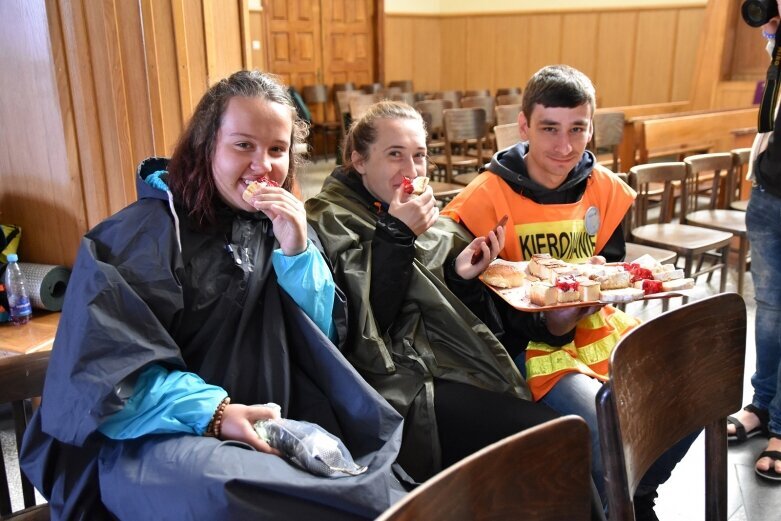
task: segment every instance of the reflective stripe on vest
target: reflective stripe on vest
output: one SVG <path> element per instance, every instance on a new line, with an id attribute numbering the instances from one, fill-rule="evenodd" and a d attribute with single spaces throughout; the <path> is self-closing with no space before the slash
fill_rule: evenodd
<path id="1" fill-rule="evenodd" d="M 553 347 L 545 343 L 537 342 L 530 342 L 527 347 L 526 356 L 526 366 L 527 382 L 535 400 L 539 400 L 566 374 L 572 372 L 582 373 L 603 381 L 608 380 L 608 369 L 609 357 L 621 336 L 640 323 L 639 320 L 608 306 L 598 312 L 582 319 L 576 327 L 575 340 L 561 347 Z"/>

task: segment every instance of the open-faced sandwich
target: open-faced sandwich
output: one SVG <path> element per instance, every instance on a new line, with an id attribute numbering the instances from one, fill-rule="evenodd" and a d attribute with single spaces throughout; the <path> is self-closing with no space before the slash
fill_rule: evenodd
<path id="1" fill-rule="evenodd" d="M 406 177 L 403 178 L 402 183 L 405 193 L 412 195 L 417 196 L 421 195 L 425 190 L 429 183 L 429 178 L 424 176 L 419 176 L 412 180 Z"/>
<path id="2" fill-rule="evenodd" d="M 256 180 L 249 182 L 245 190 L 242 195 L 242 197 L 246 202 L 251 203 L 254 195 L 261 187 L 266 186 L 279 187 L 280 185 L 275 181 L 265 176 L 264 176 Z"/>

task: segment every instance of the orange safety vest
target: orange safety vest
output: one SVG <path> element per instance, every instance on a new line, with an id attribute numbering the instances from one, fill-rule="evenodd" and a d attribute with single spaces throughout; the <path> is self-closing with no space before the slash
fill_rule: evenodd
<path id="1" fill-rule="evenodd" d="M 516 192 L 500 177 L 490 172 L 481 174 L 447 205 L 442 214 L 464 224 L 476 236 L 486 235 L 503 215 L 509 216 L 505 246 L 499 255 L 504 259 L 514 261 L 529 260 L 534 253 L 548 253 L 557 258 L 571 262 L 583 261 L 601 251 L 629 209 L 635 196 L 634 191 L 608 171 L 598 166 L 593 169 L 582 198 L 576 203 L 541 205 Z M 527 382 L 535 400 L 540 400 L 566 373 L 579 372 L 604 381 L 608 378 L 608 362 L 610 354 L 622 335 L 639 324 L 638 320 L 610 306 L 606 306 L 597 313 L 584 318 L 577 325 L 573 342 L 561 347 L 554 347 L 541 342 L 529 342 L 526 352 L 526 366 Z M 596 233 L 587 229 L 586 214 L 596 211 L 600 222 Z"/>

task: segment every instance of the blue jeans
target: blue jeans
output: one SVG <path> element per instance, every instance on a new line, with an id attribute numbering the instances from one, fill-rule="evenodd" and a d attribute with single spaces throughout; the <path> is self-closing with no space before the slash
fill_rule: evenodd
<path id="1" fill-rule="evenodd" d="M 755 391 L 752 402 L 757 408 L 769 410 L 770 419 L 769 428 L 773 433 L 781 433 L 781 290 L 781 209 L 781 199 L 769 194 L 759 187 L 755 187 L 752 192 L 747 211 L 746 219 L 751 250 L 751 272 L 755 290 L 756 312 L 755 322 L 756 352 L 756 371 L 750 380 Z"/>
<path id="2" fill-rule="evenodd" d="M 579 373 L 568 373 L 540 400 L 545 404 L 563 415 L 574 414 L 583 418 L 589 426 L 592 452 L 592 477 L 602 500 L 603 507 L 607 505 L 604 477 L 604 467 L 599 440 L 596 407 L 596 394 L 602 383 L 595 379 Z M 666 452 L 651 466 L 642 479 L 636 491 L 637 495 L 654 493 L 657 487 L 669 479 L 674 467 L 684 456 L 699 433 L 698 432 L 684 438 Z"/>

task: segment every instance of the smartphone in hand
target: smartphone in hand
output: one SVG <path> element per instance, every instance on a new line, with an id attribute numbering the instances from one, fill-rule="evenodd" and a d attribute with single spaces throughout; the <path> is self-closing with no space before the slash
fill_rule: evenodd
<path id="1" fill-rule="evenodd" d="M 478 263 L 482 259 L 483 255 L 482 249 L 478 249 L 473 255 L 471 259 L 471 264 L 473 265 Z M 496 234 L 498 234 L 498 229 L 505 225 L 508 220 L 508 216 L 504 215 L 499 221 L 493 231 Z M 491 244 L 491 240 L 486 233 L 486 243 L 490 250 Z"/>

